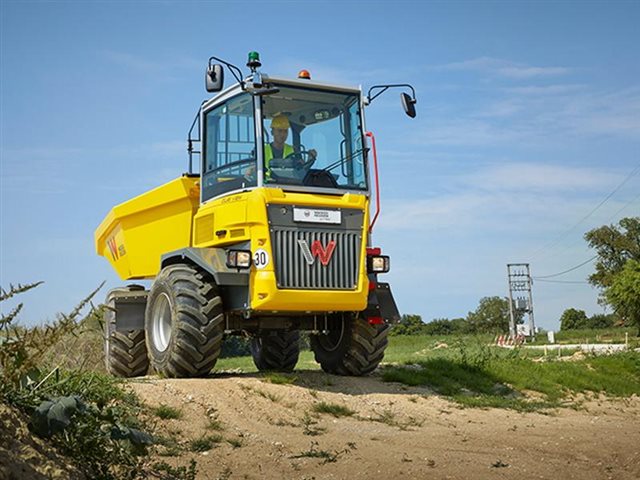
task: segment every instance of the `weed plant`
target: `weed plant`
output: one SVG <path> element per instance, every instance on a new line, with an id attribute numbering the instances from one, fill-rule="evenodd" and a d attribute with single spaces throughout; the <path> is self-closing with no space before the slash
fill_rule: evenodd
<path id="1" fill-rule="evenodd" d="M 143 408 L 134 394 L 125 391 L 118 380 L 99 372 L 67 367 L 73 365 L 87 368 L 86 364 L 66 356 L 77 350 L 71 346 L 79 343 L 86 325 L 100 325 L 101 310 L 93 308 L 87 317 L 80 319 L 81 312 L 89 303 L 100 287 L 86 298 L 68 315 L 60 314 L 52 324 L 30 328 L 13 325 L 23 305 L 18 305 L 8 313 L 0 315 L 0 401 L 32 417 L 31 428 L 64 455 L 89 478 L 97 480 L 140 479 L 157 476 L 158 470 L 144 464 L 147 448 L 152 442 L 152 437 L 144 432 L 145 426 L 140 420 Z M 0 288 L 0 302 L 37 287 L 41 282 L 35 284 L 11 286 L 8 291 Z M 179 479 L 190 478 L 195 467 L 180 472 L 171 478 Z"/>
<path id="2" fill-rule="evenodd" d="M 215 434 L 217 435 L 206 435 L 201 437 L 197 439 L 192 440 L 189 444 L 189 450 L 193 452 L 205 452 L 210 450 L 216 445 L 223 441 L 223 436 Z"/>
<path id="3" fill-rule="evenodd" d="M 314 412 L 319 413 L 328 414 L 332 415 L 337 418 L 340 417 L 351 416 L 355 414 L 356 412 L 347 407 L 343 405 L 332 403 L 322 402 L 314 404 L 312 408 Z"/>
<path id="4" fill-rule="evenodd" d="M 170 419 L 178 419 L 182 418 L 183 414 L 182 410 L 163 404 L 162 404 L 152 409 L 152 413 L 161 419 L 165 420 Z"/>

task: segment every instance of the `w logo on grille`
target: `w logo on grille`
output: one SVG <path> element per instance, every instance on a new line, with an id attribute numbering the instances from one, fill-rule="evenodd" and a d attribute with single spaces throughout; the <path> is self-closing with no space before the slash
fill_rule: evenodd
<path id="1" fill-rule="evenodd" d="M 327 266 L 331 259 L 336 247 L 336 243 L 333 239 L 328 243 L 326 249 L 319 240 L 314 240 L 312 243 L 310 248 L 306 240 L 302 239 L 298 239 L 297 241 L 302 250 L 305 259 L 308 265 L 313 265 L 317 256 L 323 266 Z"/>

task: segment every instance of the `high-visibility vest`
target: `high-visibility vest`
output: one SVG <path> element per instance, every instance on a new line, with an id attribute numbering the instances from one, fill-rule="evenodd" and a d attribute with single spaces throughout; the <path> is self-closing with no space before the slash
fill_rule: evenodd
<path id="1" fill-rule="evenodd" d="M 270 162 L 273 157 L 273 153 L 272 149 L 271 144 L 265 144 L 264 148 L 265 166 L 265 170 L 267 173 L 267 178 L 270 178 L 269 165 Z M 285 143 L 283 149 L 283 159 L 289 155 L 294 153 L 294 150 L 292 146 Z"/>

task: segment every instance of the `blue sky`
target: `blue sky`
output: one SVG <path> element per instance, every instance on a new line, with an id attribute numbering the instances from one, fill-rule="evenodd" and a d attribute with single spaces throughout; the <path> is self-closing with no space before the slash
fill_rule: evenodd
<path id="1" fill-rule="evenodd" d="M 67 311 L 105 279 L 105 290 L 121 283 L 106 261 L 93 252 L 93 231 L 111 207 L 186 171 L 185 136 L 198 106 L 207 96 L 202 82 L 206 61 L 212 54 L 242 66 L 250 49 L 260 51 L 265 73 L 293 77 L 301 67 L 310 70 L 314 79 L 367 87 L 379 83 L 410 82 L 418 90 L 417 119 L 411 120 L 402 113 L 396 91 L 380 97 L 367 109 L 367 127 L 376 134 L 381 163 L 383 210 L 374 238 L 393 259 L 389 280 L 402 313 L 419 313 L 425 320 L 465 316 L 483 296 L 507 295 L 506 263 L 529 262 L 535 277 L 566 270 L 593 256 L 581 237 L 587 229 L 640 213 L 640 173 L 627 177 L 640 163 L 640 2 L 621 2 L 37 2 L 1 0 L 0 199 L 0 286 L 44 280 L 45 284 L 21 297 L 26 304 L 21 321 L 33 324 L 52 318 L 57 311 Z M 598 314 L 597 291 L 585 284 L 535 282 L 533 294 L 537 324 L 556 329 L 561 312 L 570 306 Z M 593 267 L 589 264 L 556 280 L 583 282 Z M 616 188 L 615 193 L 590 216 L 595 207 Z"/>

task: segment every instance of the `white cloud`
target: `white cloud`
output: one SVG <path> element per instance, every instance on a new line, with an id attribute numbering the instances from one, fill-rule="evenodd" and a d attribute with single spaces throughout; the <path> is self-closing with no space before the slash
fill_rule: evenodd
<path id="1" fill-rule="evenodd" d="M 577 168 L 547 164 L 523 163 L 512 163 L 504 165 L 491 166 L 481 171 L 467 175 L 463 178 L 463 182 L 470 186 L 494 191 L 499 190 L 515 191 L 519 192 L 548 191 L 566 192 L 573 190 L 583 190 L 588 189 L 592 192 L 609 186 L 613 186 L 621 180 L 620 175 L 614 174 L 609 171 L 587 168 Z"/>
<path id="2" fill-rule="evenodd" d="M 608 136 L 636 140 L 640 140 L 640 85 L 617 91 L 604 91 L 591 89 L 586 86 L 572 85 L 530 86 L 483 91 L 482 95 L 468 97 L 464 107 L 450 103 L 446 97 L 430 109 L 427 119 L 418 124 L 423 133 L 414 136 L 416 144 L 422 145 L 483 146 L 521 145 L 532 146 L 546 146 L 557 143 L 564 144 L 570 139 L 596 139 L 602 136 Z"/>
<path id="3" fill-rule="evenodd" d="M 474 71 L 486 74 L 516 79 L 527 79 L 539 77 L 559 76 L 571 73 L 571 69 L 564 67 L 546 67 L 532 66 L 501 59 L 486 57 L 478 57 L 478 58 L 431 67 L 431 69 L 439 71 Z"/>
<path id="4" fill-rule="evenodd" d="M 200 69 L 204 72 L 206 65 L 204 61 L 191 58 L 184 56 L 173 56 L 160 58 L 156 57 L 144 57 L 126 52 L 121 52 L 108 50 L 101 53 L 108 61 L 142 73 L 152 74 L 183 69 L 190 70 Z"/>
<path id="5" fill-rule="evenodd" d="M 505 92 L 517 95 L 531 95 L 535 96 L 558 95 L 564 95 L 574 93 L 577 91 L 583 91 L 588 87 L 583 84 L 557 84 L 555 85 L 547 85 L 541 86 L 535 85 L 531 85 L 509 88 Z"/>
<path id="6" fill-rule="evenodd" d="M 439 195 L 433 195 L 427 198 L 412 198 L 403 191 L 403 199 L 391 199 L 384 202 L 383 214 L 378 225 L 384 231 L 402 230 L 406 232 L 435 231 L 462 232 L 481 232 L 492 235 L 502 232 L 520 232 L 538 235 L 557 231 L 559 225 L 567 225 L 582 217 L 600 201 L 603 195 L 621 182 L 623 175 L 599 169 L 570 167 L 529 163 L 515 163 L 503 165 L 492 165 L 472 172 L 451 177 L 448 191 Z M 624 205 L 624 196 L 609 201 L 602 213 L 610 215 Z"/>

